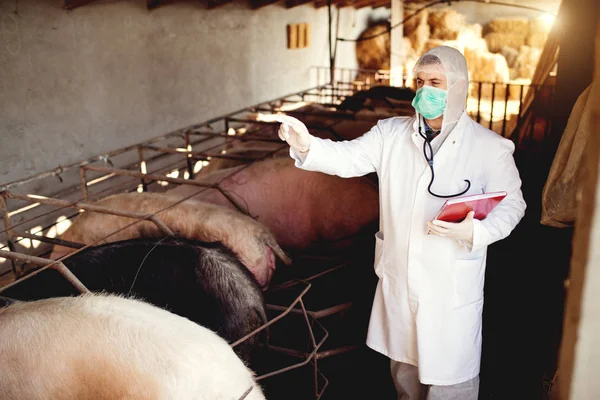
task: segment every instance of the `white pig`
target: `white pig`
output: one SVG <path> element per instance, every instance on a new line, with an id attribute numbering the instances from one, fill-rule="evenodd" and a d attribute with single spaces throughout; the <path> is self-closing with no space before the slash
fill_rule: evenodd
<path id="1" fill-rule="evenodd" d="M 253 400 L 265 399 L 262 390 L 255 381 L 254 375 L 235 354 L 230 346 L 213 332 L 184 318 L 142 301 L 111 295 L 86 294 L 81 296 L 52 298 L 30 302 L 18 302 L 0 310 L 0 397 L 4 400 L 102 400 L 117 399 L 140 400 L 220 400 L 240 399 Z"/>

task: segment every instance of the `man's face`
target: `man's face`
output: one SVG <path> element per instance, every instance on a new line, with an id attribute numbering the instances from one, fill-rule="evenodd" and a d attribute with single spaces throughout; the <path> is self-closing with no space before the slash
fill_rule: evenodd
<path id="1" fill-rule="evenodd" d="M 442 89 L 447 90 L 447 80 L 445 76 L 439 69 L 434 67 L 430 68 L 426 68 L 421 71 L 417 72 L 417 89 L 427 85 Z"/>

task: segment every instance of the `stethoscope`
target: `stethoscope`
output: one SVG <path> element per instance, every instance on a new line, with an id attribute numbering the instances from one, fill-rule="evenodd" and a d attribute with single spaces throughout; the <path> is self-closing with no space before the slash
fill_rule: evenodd
<path id="1" fill-rule="evenodd" d="M 426 130 L 426 135 L 423 135 L 421 128 L 421 120 L 419 117 L 419 121 L 418 128 L 419 134 L 424 140 L 423 149 L 423 153 L 426 160 L 431 170 L 431 178 L 430 182 L 428 186 L 428 192 L 432 195 L 439 198 L 450 198 L 460 196 L 466 193 L 469 189 L 471 185 L 470 181 L 467 179 L 463 180 L 467 183 L 467 188 L 463 191 L 459 193 L 451 195 L 439 195 L 432 192 L 431 189 L 434 180 L 433 157 L 433 150 L 431 144 L 432 139 L 433 141 L 433 132 L 430 130 Z M 429 149 L 430 157 L 428 156 L 426 150 L 428 146 Z"/>

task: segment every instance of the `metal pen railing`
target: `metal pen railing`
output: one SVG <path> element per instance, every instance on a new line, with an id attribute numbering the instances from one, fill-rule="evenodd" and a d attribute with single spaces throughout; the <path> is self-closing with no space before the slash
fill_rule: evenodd
<path id="1" fill-rule="evenodd" d="M 536 85 L 515 82 L 507 83 L 476 81 L 470 81 L 469 94 L 467 101 L 467 112 L 474 120 L 489 129 L 505 137 L 510 138 L 519 145 L 528 145 L 548 139 L 552 120 L 551 112 L 556 87 L 552 84 Z M 330 90 L 321 96 L 322 102 L 339 103 L 345 98 L 353 95 L 360 91 L 368 90 L 376 86 L 383 86 L 390 85 L 390 70 L 374 70 L 343 68 L 334 68 L 334 83 L 330 82 L 329 67 L 314 66 L 312 74 L 314 86 Z M 525 96 L 529 90 L 535 91 L 535 97 L 542 100 L 530 107 L 524 107 Z M 405 75 L 400 78 L 397 86 L 415 89 L 414 81 L 410 76 Z M 534 124 L 527 124 L 527 129 L 523 129 L 524 121 L 534 120 Z"/>

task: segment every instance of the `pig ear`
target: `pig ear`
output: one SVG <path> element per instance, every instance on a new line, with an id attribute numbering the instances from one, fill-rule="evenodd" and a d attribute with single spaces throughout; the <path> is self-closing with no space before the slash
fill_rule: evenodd
<path id="1" fill-rule="evenodd" d="M 292 261 L 286 253 L 281 248 L 272 235 L 266 232 L 263 237 L 266 245 L 269 246 L 275 255 L 277 257 L 281 260 L 287 265 L 291 265 Z"/>

